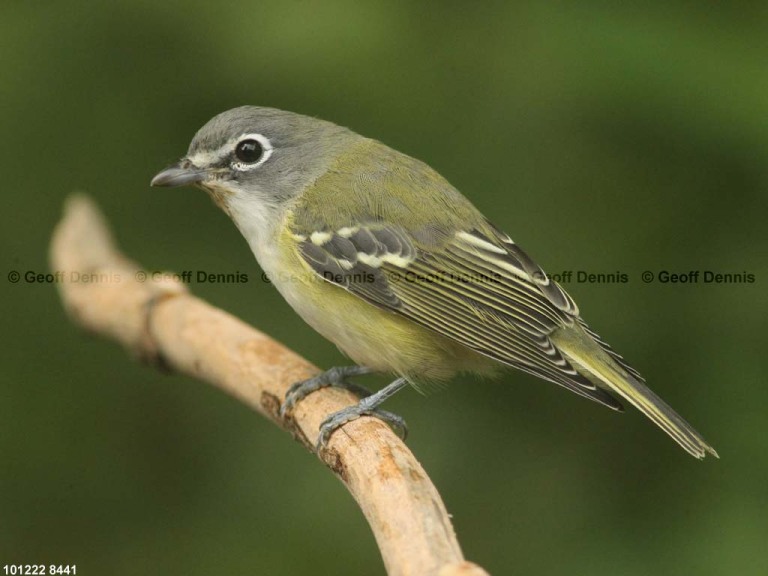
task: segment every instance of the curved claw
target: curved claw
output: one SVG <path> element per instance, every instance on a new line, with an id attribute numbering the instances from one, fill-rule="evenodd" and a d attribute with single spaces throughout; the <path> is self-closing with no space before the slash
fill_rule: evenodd
<path id="1" fill-rule="evenodd" d="M 370 392 L 365 388 L 345 380 L 350 377 L 368 374 L 372 372 L 369 368 L 358 366 L 348 366 L 346 367 L 335 367 L 306 380 L 294 383 L 289 389 L 279 411 L 279 415 L 282 419 L 295 407 L 297 403 L 305 398 L 314 391 L 330 386 L 343 388 L 349 390 L 359 396 L 369 396 Z"/>
<path id="2" fill-rule="evenodd" d="M 375 408 L 369 408 L 362 403 L 345 408 L 333 414 L 324 420 L 320 426 L 320 431 L 316 447 L 317 451 L 326 448 L 331 435 L 345 424 L 357 419 L 362 416 L 371 416 L 380 419 L 390 426 L 398 435 L 402 440 L 406 439 L 408 431 L 406 422 L 402 417 L 394 413 L 388 411 Z"/>
<path id="3" fill-rule="evenodd" d="M 405 377 L 400 377 L 374 394 L 363 398 L 357 405 L 348 407 L 333 414 L 321 424 L 317 447 L 319 449 L 326 447 L 331 434 L 342 425 L 363 415 L 370 415 L 381 419 L 397 430 L 401 431 L 404 440 L 407 433 L 407 427 L 404 420 L 399 416 L 390 412 L 378 409 L 379 405 L 398 391 L 407 385 L 408 381 Z"/>

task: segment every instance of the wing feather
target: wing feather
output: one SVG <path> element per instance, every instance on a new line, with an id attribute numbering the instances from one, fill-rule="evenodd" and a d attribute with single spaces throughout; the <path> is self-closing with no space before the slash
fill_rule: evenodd
<path id="1" fill-rule="evenodd" d="M 540 268 L 506 237 L 499 235 L 487 235 L 476 231 L 457 233 L 439 253 L 418 247 L 405 231 L 396 226 L 376 222 L 337 231 L 323 231 L 319 234 L 302 234 L 301 254 L 314 271 L 325 279 L 378 306 L 396 312 L 481 354 L 567 388 L 576 393 L 616 409 L 622 409 L 619 402 L 573 368 L 548 337 L 557 328 L 571 324 L 578 318 L 576 305 L 558 285 L 549 281 Z"/>

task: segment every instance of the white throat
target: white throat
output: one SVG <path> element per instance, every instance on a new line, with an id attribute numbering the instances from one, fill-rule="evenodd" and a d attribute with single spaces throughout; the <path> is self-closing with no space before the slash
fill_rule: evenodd
<path id="1" fill-rule="evenodd" d="M 230 215 L 236 225 L 248 243 L 263 270 L 268 273 L 275 271 L 277 264 L 277 239 L 285 208 L 280 206 L 265 195 L 251 192 L 247 194 L 241 193 L 233 193 L 228 196 L 227 203 Z"/>

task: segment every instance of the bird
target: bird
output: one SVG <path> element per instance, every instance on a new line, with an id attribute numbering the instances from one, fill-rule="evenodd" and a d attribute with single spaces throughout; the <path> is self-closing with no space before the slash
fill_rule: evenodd
<path id="1" fill-rule="evenodd" d="M 366 392 L 359 403 L 332 414 L 320 425 L 318 447 L 326 446 L 333 432 L 362 415 L 379 416 L 404 434 L 406 425 L 400 417 L 379 407 L 387 398 L 409 385 L 423 392 L 464 372 L 493 376 L 509 366 L 552 383 L 620 412 L 625 401 L 639 410 L 691 455 L 699 459 L 718 453 L 700 434 L 647 386 L 643 377 L 588 326 L 571 296 L 507 235 L 482 214 L 465 196 L 427 164 L 329 121 L 268 107 L 242 106 L 217 114 L 196 132 L 185 156 L 153 177 L 151 186 L 168 187 L 191 185 L 204 189 L 240 230 L 265 274 L 298 315 L 354 362 L 354 366 L 336 367 L 295 385 L 287 393 L 280 414 L 285 414 L 307 395 L 324 386 L 341 386 L 361 390 L 349 378 L 371 373 L 391 374 L 395 380 L 374 394 Z"/>

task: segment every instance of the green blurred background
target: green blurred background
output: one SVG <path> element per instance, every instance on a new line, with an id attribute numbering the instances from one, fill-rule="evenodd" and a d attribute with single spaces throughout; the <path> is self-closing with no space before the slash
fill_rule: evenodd
<path id="1" fill-rule="evenodd" d="M 698 428 L 723 457 L 697 463 L 634 410 L 622 416 L 515 371 L 495 383 L 466 378 L 427 398 L 406 390 L 387 406 L 410 421 L 410 445 L 442 493 L 466 555 L 494 574 L 767 575 L 768 497 L 766 346 L 768 131 L 768 10 L 763 3 L 644 2 L 618 8 L 607 3 L 463 2 L 156 2 L 126 0 L 106 3 L 71 1 L 0 3 L 0 143 L 3 168 L 1 278 L 4 358 L 0 372 L 0 562 L 77 564 L 79 574 L 372 574 L 385 573 L 373 538 L 358 508 L 340 483 L 286 433 L 210 386 L 179 375 L 163 375 L 134 361 L 114 343 L 83 335 L 64 315 L 53 284 L 9 283 L 8 272 L 46 271 L 49 239 L 66 196 L 75 189 L 89 192 L 104 209 L 125 252 L 151 269 L 246 272 L 249 284 L 192 284 L 194 293 L 252 323 L 325 368 L 343 361 L 339 353 L 294 315 L 273 288 L 259 281 L 259 269 L 236 229 L 201 191 L 149 189 L 148 181 L 161 168 L 184 153 L 194 131 L 217 112 L 245 103 L 273 106 L 332 120 L 426 161 L 447 177 L 548 270 L 628 273 L 627 284 L 566 284 L 589 323 L 644 374 L 651 386 Z M 756 275 L 753 284 L 726 285 L 642 283 L 643 270 L 746 272 Z"/>

